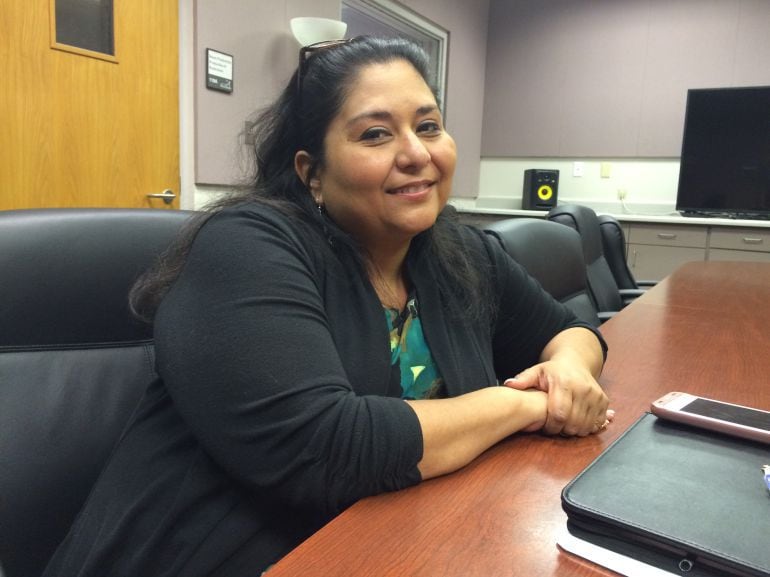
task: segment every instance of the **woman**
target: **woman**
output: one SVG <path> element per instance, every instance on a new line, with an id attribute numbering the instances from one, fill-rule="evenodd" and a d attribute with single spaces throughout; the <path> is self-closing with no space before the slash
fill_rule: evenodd
<path id="1" fill-rule="evenodd" d="M 596 382 L 604 354 L 602 339 L 546 294 L 482 232 L 456 224 L 446 207 L 457 155 L 427 79 L 425 53 L 407 41 L 360 39 L 302 50 L 299 69 L 276 103 L 261 116 L 256 151 L 258 172 L 253 189 L 221 203 L 198 223 L 187 241 L 135 290 L 133 306 L 155 321 L 158 380 L 149 389 L 75 525 L 49 566 L 46 576 L 170 575 L 256 575 L 335 515 L 361 497 L 403 488 L 460 468 L 496 442 L 520 430 L 583 436 L 600 431 L 607 423 L 607 399 Z"/>

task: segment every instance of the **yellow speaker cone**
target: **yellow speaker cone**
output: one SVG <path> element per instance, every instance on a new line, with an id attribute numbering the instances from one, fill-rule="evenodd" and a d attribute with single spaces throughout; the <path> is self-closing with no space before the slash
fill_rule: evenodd
<path id="1" fill-rule="evenodd" d="M 550 200 L 553 195 L 553 189 L 548 185 L 543 185 L 538 188 L 537 193 L 538 198 L 544 201 Z"/>

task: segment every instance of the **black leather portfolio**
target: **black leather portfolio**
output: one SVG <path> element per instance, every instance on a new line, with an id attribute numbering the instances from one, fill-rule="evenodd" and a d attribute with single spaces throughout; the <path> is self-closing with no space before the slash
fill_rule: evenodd
<path id="1" fill-rule="evenodd" d="M 563 489 L 562 505 L 567 514 L 568 537 L 591 548 L 643 563 L 651 569 L 622 574 L 653 574 L 653 570 L 686 577 L 739 576 L 770 576 L 770 493 L 764 483 L 762 466 L 770 463 L 770 449 L 765 445 L 666 421 L 647 412 Z M 567 550 L 580 553 L 581 547 L 566 546 Z M 601 559 L 584 555 L 601 564 Z"/>

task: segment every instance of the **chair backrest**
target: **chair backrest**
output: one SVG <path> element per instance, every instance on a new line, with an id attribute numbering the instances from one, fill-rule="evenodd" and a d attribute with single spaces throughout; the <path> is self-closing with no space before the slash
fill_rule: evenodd
<path id="1" fill-rule="evenodd" d="M 626 239 L 622 228 L 620 224 L 615 218 L 610 215 L 602 214 L 598 218 L 604 254 L 612 274 L 619 289 L 638 289 L 639 287 L 628 266 L 626 251 Z"/>
<path id="2" fill-rule="evenodd" d="M 48 209 L 0 211 L 0 462 L 0 563 L 7 577 L 33 577 L 40 574 L 81 507 L 112 448 L 155 372 L 151 327 L 133 320 L 126 299 L 132 282 L 168 247 L 190 212 L 141 209 Z"/>
<path id="3" fill-rule="evenodd" d="M 600 325 L 596 309 L 587 289 L 586 272 L 579 234 L 573 230 L 542 219 L 532 218 L 513 218 L 503 220 L 490 224 L 485 229 L 486 233 L 497 238 L 506 252 L 535 278 L 547 292 L 566 305 L 581 319 L 595 326 Z"/>
<path id="4" fill-rule="evenodd" d="M 586 206 L 574 204 L 565 204 L 556 207 L 549 211 L 547 218 L 552 221 L 568 226 L 576 230 L 580 234 L 585 262 L 588 285 L 599 312 L 615 312 L 621 310 L 623 303 L 618 286 L 613 276 L 604 254 L 598 217 L 594 211 Z"/>

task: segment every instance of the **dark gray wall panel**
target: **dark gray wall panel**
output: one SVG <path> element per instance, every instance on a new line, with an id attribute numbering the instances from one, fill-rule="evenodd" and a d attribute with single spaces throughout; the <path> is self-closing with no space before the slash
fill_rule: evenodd
<path id="1" fill-rule="evenodd" d="M 766 0 L 552 0 L 543 3 L 531 0 L 491 0 L 482 142 L 482 157 L 679 157 L 687 88 L 770 84 L 770 3 Z"/>

